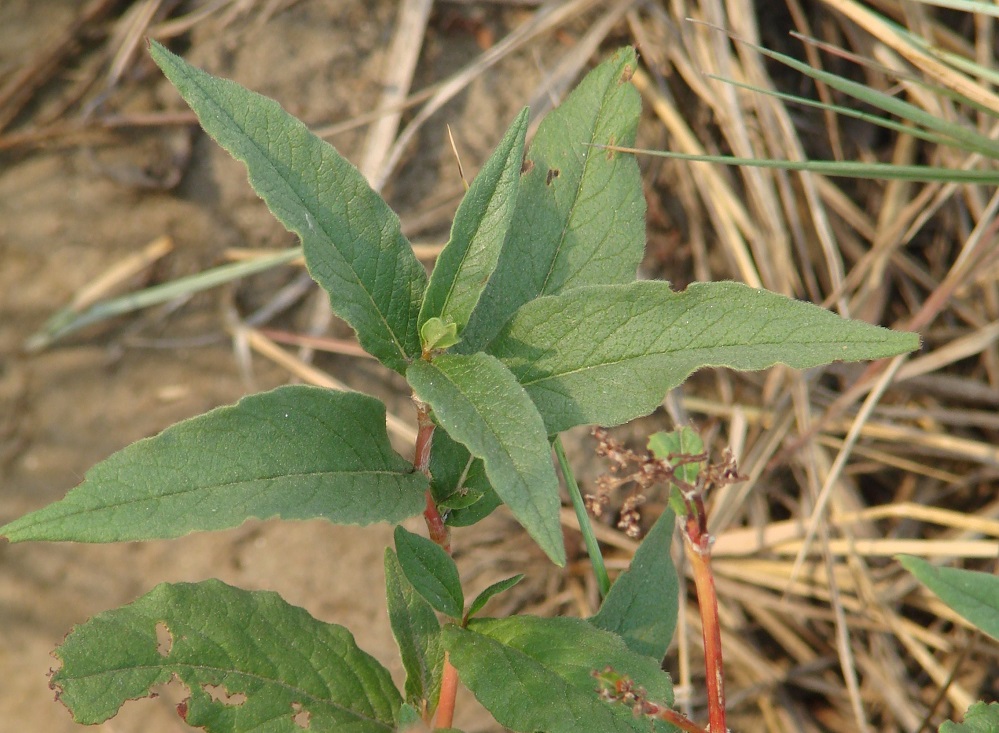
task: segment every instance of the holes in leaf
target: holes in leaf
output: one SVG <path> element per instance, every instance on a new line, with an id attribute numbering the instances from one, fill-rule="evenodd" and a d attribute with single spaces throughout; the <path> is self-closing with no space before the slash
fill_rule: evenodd
<path id="1" fill-rule="evenodd" d="M 552 181 L 560 175 L 560 170 L 556 168 L 553 168 L 548 170 L 546 178 L 546 185 L 551 185 Z"/>
<path id="2" fill-rule="evenodd" d="M 310 728 L 311 720 L 311 715 L 309 711 L 305 710 L 301 704 L 293 701 L 292 706 L 293 715 L 292 720 L 297 727 L 307 730 Z"/>
<path id="3" fill-rule="evenodd" d="M 163 657 L 168 657 L 172 649 L 173 643 L 173 636 L 166 623 L 162 621 L 158 621 L 155 626 L 155 631 L 157 647 L 157 652 Z"/>
<path id="4" fill-rule="evenodd" d="M 210 697 L 215 702 L 220 702 L 224 705 L 234 707 L 241 705 L 247 701 L 247 695 L 241 692 L 237 693 L 231 693 L 226 689 L 224 685 L 218 685 L 202 684 L 202 688 Z"/>

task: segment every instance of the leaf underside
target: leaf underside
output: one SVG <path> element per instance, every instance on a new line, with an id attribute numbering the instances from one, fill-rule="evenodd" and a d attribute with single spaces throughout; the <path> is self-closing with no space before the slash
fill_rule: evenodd
<path id="1" fill-rule="evenodd" d="M 0 534 L 15 542 L 29 540 L 103 542 L 176 537 L 192 532 L 236 527 L 249 518 L 323 519 L 342 524 L 366 524 L 378 521 L 396 522 L 422 512 L 427 480 L 391 448 L 386 432 L 384 404 L 367 395 L 303 386 L 289 386 L 245 398 L 235 405 L 220 408 L 174 425 L 156 436 L 132 444 L 90 469 L 84 482 L 63 499 L 0 528 Z"/>

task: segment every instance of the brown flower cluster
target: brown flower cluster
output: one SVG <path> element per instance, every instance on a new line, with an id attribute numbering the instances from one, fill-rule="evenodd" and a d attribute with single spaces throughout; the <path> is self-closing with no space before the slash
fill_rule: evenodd
<path id="1" fill-rule="evenodd" d="M 591 432 L 597 441 L 596 454 L 607 459 L 610 464 L 608 472 L 596 478 L 595 492 L 584 497 L 585 506 L 597 519 L 604 514 L 613 493 L 628 485 L 628 493 L 623 500 L 617 526 L 630 537 L 636 538 L 640 535 L 641 507 L 645 502 L 648 490 L 658 484 L 677 486 L 687 504 L 697 496 L 702 497 L 709 487 L 728 485 L 744 479 L 739 473 L 733 454 L 727 449 L 721 464 L 707 464 L 707 453 L 674 455 L 661 460 L 648 452 L 632 451 L 610 436 L 605 428 L 596 427 Z M 688 483 L 677 476 L 678 468 L 693 463 L 705 464 L 699 473 L 696 484 Z"/>

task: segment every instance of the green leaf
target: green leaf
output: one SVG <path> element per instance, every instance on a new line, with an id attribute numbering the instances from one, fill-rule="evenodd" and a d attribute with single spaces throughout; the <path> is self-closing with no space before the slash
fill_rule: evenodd
<path id="1" fill-rule="evenodd" d="M 217 78 L 193 67 L 152 40 L 150 54 L 197 115 L 202 127 L 216 142 L 247 167 L 250 183 L 279 221 L 302 240 L 308 268 L 313 278 L 328 292 L 333 310 L 356 330 L 361 345 L 384 364 L 403 374 L 408 358 L 421 354 L 417 320 L 427 276 L 401 231 L 398 217 L 367 183 L 361 174 L 330 145 L 311 133 L 304 124 L 283 110 L 275 101 L 249 91 L 234 82 Z"/>
<path id="2" fill-rule="evenodd" d="M 564 566 L 565 554 L 559 519 L 558 483 L 544 426 L 538 411 L 512 374 L 496 359 L 483 353 L 468 355 L 441 355 L 432 362 L 417 360 L 407 371 L 407 379 L 419 398 L 431 405 L 438 421 L 453 439 L 465 445 L 473 455 L 483 460 L 486 474 L 495 491 L 529 533 L 556 564 Z"/>
<path id="3" fill-rule="evenodd" d="M 419 708 L 424 701 L 431 712 L 435 709 L 439 698 L 443 657 L 440 635 L 440 626 L 433 608 L 414 588 L 407 579 L 396 555 L 390 548 L 386 548 L 384 562 L 386 581 L 387 607 L 392 630 L 400 650 L 402 661 L 407 674 L 405 686 L 406 700 Z"/>
<path id="4" fill-rule="evenodd" d="M 980 701 L 971 705 L 965 715 L 963 723 L 957 723 L 950 721 L 944 722 L 939 729 L 939 733 L 995 733 L 999 728 L 999 703 L 993 702 L 988 704 Z"/>
<path id="5" fill-rule="evenodd" d="M 668 675 L 661 671 L 658 661 L 629 651 L 618 636 L 598 629 L 582 619 L 519 616 L 500 620 L 492 619 L 472 620 L 467 630 L 447 625 L 443 631 L 443 640 L 462 682 L 493 715 L 500 724 L 515 731 L 557 733 L 579 733 L 584 730 L 605 733 L 645 733 L 675 730 L 663 723 L 635 717 L 629 708 L 599 700 L 593 673 L 609 666 L 631 678 L 636 687 L 643 687 L 651 701 L 666 705 L 672 705 L 672 688 Z"/>
<path id="6" fill-rule="evenodd" d="M 951 568 L 937 567 L 918 557 L 902 555 L 898 557 L 899 562 L 911 573 L 934 593 L 947 605 L 983 632 L 999 640 L 999 577 L 988 573 Z"/>
<path id="7" fill-rule="evenodd" d="M 437 316 L 453 322 L 459 332 L 464 328 L 496 266 L 512 220 L 519 186 L 525 139 L 529 118 L 526 107 L 516 118 L 497 147 L 470 186 L 455 215 L 449 242 L 438 258 L 425 294 L 420 313 L 421 325 Z"/>
<path id="8" fill-rule="evenodd" d="M 503 503 L 498 494 L 489 486 L 474 502 L 466 506 L 458 507 L 450 511 L 445 520 L 446 525 L 452 527 L 465 527 L 472 526 L 488 516 Z"/>
<path id="9" fill-rule="evenodd" d="M 639 547 L 628 569 L 618 577 L 604 600 L 598 613 L 589 620 L 596 626 L 619 635 L 631 651 L 659 660 L 663 658 L 675 630 L 679 598 L 679 581 L 669 552 L 676 517 L 668 509 L 659 518 Z"/>
<path id="10" fill-rule="evenodd" d="M 425 353 L 437 349 L 446 349 L 455 344 L 460 340 L 457 335 L 458 327 L 450 318 L 446 319 L 435 317 L 428 319 L 420 328 L 421 348 Z"/>
<path id="11" fill-rule="evenodd" d="M 412 533 L 400 526 L 396 526 L 394 536 L 399 563 L 408 580 L 419 594 L 438 611 L 452 618 L 461 618 L 463 612 L 464 600 L 458 570 L 453 560 L 444 549 L 428 539 Z"/>
<path id="12" fill-rule="evenodd" d="M 426 479 L 392 449 L 386 433 L 384 404 L 367 395 L 302 386 L 289 386 L 244 398 L 238 404 L 217 409 L 174 425 L 157 436 L 132 444 L 90 469 L 84 482 L 62 500 L 1 527 L 0 532 L 13 542 L 32 540 L 103 542 L 175 537 L 194 531 L 233 528 L 250 518 L 325 519 L 337 523 L 366 524 L 377 521 L 395 522 L 420 513 L 425 503 Z"/>
<path id="13" fill-rule="evenodd" d="M 288 604 L 274 592 L 246 592 L 213 579 L 195 584 L 161 584 L 130 605 L 99 614 L 73 630 L 54 653 L 64 663 L 51 679 L 59 697 L 80 724 L 98 724 L 114 716 L 124 702 L 152 695 L 151 687 L 178 678 L 188 689 L 190 696 L 178 709 L 188 725 L 219 733 L 259 730 L 297 732 L 304 713 L 312 730 L 347 730 L 359 733 L 394 731 L 401 698 L 386 669 L 359 648 L 347 628 L 314 620 L 305 610 Z"/>
<path id="14" fill-rule="evenodd" d="M 547 432 L 553 434 L 581 424 L 617 425 L 649 413 L 658 406 L 668 390 L 680 385 L 696 368 L 722 366 L 742 370 L 760 370 L 780 362 L 801 370 L 839 360 L 852 361 L 892 356 L 919 348 L 917 334 L 895 332 L 862 322 L 847 320 L 812 304 L 732 282 L 695 283 L 682 292 L 674 292 L 662 281 L 644 281 L 623 285 L 581 287 L 558 295 L 539 298 L 521 308 L 488 349 L 508 366 L 544 416 Z"/>
<path id="15" fill-rule="evenodd" d="M 690 463 L 680 459 L 684 456 L 694 456 L 703 454 L 705 450 L 703 441 L 698 433 L 690 427 L 684 426 L 677 430 L 668 432 L 660 431 L 650 436 L 647 446 L 655 458 L 666 461 L 675 468 L 675 478 L 693 485 L 704 465 L 703 461 Z M 670 455 L 677 457 L 670 461 Z"/>
<path id="16" fill-rule="evenodd" d="M 430 468 L 431 474 L 431 489 L 438 506 L 449 510 L 444 519 L 449 526 L 469 526 L 476 523 L 503 503 L 488 482 L 482 460 L 472 456 L 466 447 L 454 440 L 443 430 L 436 430 L 433 439 Z"/>
<path id="17" fill-rule="evenodd" d="M 633 145 L 641 108 L 640 96 L 629 80 L 637 65 L 634 49 L 625 47 L 588 74 L 557 109 L 543 119 L 526 155 L 514 219 L 496 269 L 457 349 L 468 354 L 480 350 L 489 342 L 518 307 L 540 295 L 553 294 L 581 285 L 633 282 L 645 248 L 645 203 L 638 164 L 632 156 L 591 147 L 595 145 Z"/>
<path id="18" fill-rule="evenodd" d="M 471 604 L 465 618 L 472 618 L 483 608 L 490 599 L 499 594 L 504 592 L 517 584 L 525 577 L 523 573 L 516 575 L 491 585 L 478 594 Z"/>

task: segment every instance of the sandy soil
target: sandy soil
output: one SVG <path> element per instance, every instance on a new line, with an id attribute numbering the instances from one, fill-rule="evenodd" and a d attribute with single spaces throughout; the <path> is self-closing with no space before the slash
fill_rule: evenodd
<path id="1" fill-rule="evenodd" d="M 173 311 L 158 309 L 91 328 L 35 355 L 23 354 L 21 344 L 59 307 L 106 269 L 160 235 L 171 236 L 176 249 L 146 276 L 157 283 L 217 264 L 226 246 L 285 246 L 293 243 L 250 190 L 243 170 L 201 135 L 185 126 L 128 129 L 90 142 L 61 143 L 0 159 L 0 522 L 55 501 L 80 481 L 88 467 L 130 442 L 155 433 L 178 420 L 286 381 L 287 373 L 259 360 L 249 383 L 240 372 L 223 330 L 220 308 L 233 304 L 241 309 L 261 302 L 295 272 L 272 273 L 194 298 Z M 342 623 L 354 631 L 360 644 L 399 674 L 401 669 L 388 630 L 382 591 L 382 550 L 390 540 L 390 527 L 344 528 L 322 523 L 252 523 L 228 532 L 194 535 L 177 541 L 111 545 L 33 544 L 0 547 L 0 732 L 79 730 L 47 687 L 46 674 L 55 663 L 49 653 L 71 626 L 102 610 L 131 601 L 160 582 L 216 577 L 244 587 L 275 590 L 321 619 Z M 191 61 L 276 98 L 312 125 L 344 121 L 375 106 L 396 3 L 346 0 L 333 3 L 296 3 L 269 16 L 258 10 L 215 14 L 173 45 Z M 452 159 L 444 144 L 443 121 L 450 122 L 461 144 L 466 170 L 475 168 L 502 133 L 504 124 L 535 90 L 540 73 L 531 50 L 486 73 L 431 122 L 386 193 L 407 223 L 457 183 Z M 70 23 L 79 9 L 77 2 L 22 2 L 0 5 L 0 79 Z M 493 11 L 465 25 L 434 17 L 417 73 L 417 88 L 447 75 L 481 52 L 475 22 L 500 35 L 518 21 L 517 11 Z M 182 109 L 180 101 L 141 51 L 102 109 L 123 114 Z M 176 690 L 153 701 L 133 702 L 100 731 L 187 731 L 173 711 Z M 319 363 L 341 378 L 395 394 L 382 373 L 342 358 L 320 358 Z M 84 56 L 61 70 L 51 96 L 61 93 L 95 63 Z M 354 160 L 365 133 L 362 127 L 331 140 Z M 180 174 L 180 185 L 164 191 L 135 184 L 150 177 L 166 178 Z M 27 121 L 51 108 L 44 97 L 22 116 Z M 438 223 L 418 235 L 443 238 L 447 231 Z M 303 308 L 291 321 L 301 326 L 309 310 Z M 489 729 L 471 721 L 468 730 Z"/>

